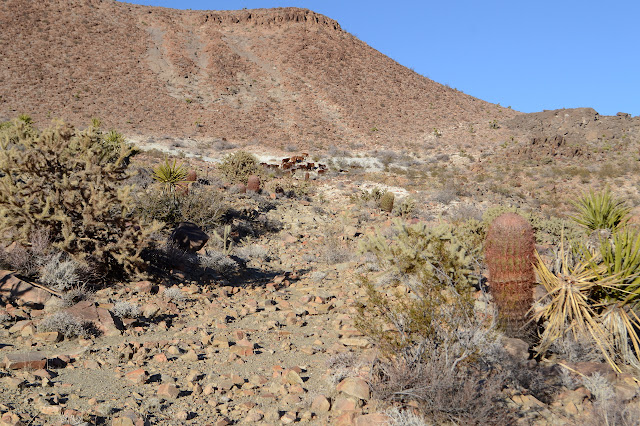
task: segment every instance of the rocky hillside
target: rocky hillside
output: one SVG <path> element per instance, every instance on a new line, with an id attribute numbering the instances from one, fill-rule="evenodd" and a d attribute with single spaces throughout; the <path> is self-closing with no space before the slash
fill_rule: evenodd
<path id="1" fill-rule="evenodd" d="M 43 124 L 56 117 L 84 126 L 93 116 L 101 118 L 106 127 L 114 127 L 130 135 L 216 137 L 239 141 L 257 141 L 268 146 L 279 147 L 289 144 L 325 146 L 347 142 L 371 145 L 380 140 L 389 146 L 400 142 L 421 143 L 433 130 L 514 117 L 519 114 L 438 84 L 393 61 L 345 31 L 336 21 L 308 10 L 292 8 L 228 11 L 185 11 L 133 5 L 109 0 L 7 0 L 0 3 L 0 42 L 4 48 L 0 60 L 0 118 L 7 119 L 26 112 Z"/>

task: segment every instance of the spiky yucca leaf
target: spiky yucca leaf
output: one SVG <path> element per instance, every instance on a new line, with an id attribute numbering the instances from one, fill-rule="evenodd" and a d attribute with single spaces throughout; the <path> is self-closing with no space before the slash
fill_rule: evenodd
<path id="1" fill-rule="evenodd" d="M 624 303 L 637 303 L 640 299 L 640 229 L 634 228 L 626 227 L 616 231 L 613 235 L 611 241 L 602 241 L 600 245 L 598 256 L 592 257 L 592 264 L 597 264 L 597 266 L 591 268 L 596 272 L 600 271 L 606 276 L 618 275 L 619 279 L 614 288 L 608 288 L 607 297 L 624 301 Z"/>
<path id="2" fill-rule="evenodd" d="M 613 230 L 626 223 L 628 219 L 628 215 L 631 209 L 621 200 L 613 196 L 608 187 L 597 193 L 592 190 L 587 194 L 583 194 L 578 200 L 572 203 L 577 210 L 577 214 L 571 218 L 579 224 L 591 230 L 602 229 L 609 229 Z"/>
<path id="3" fill-rule="evenodd" d="M 178 184 L 185 181 L 187 175 L 187 171 L 183 164 L 179 165 L 176 165 L 176 160 L 171 164 L 167 158 L 164 163 L 156 167 L 153 172 L 153 179 L 163 184 L 165 191 L 173 192 Z"/>
<path id="4" fill-rule="evenodd" d="M 562 338 L 568 333 L 572 333 L 576 340 L 584 338 L 592 338 L 607 360 L 615 369 L 619 370 L 612 357 L 613 349 L 598 318 L 598 314 L 594 308 L 590 295 L 597 287 L 595 281 L 598 277 L 589 266 L 588 261 L 582 261 L 570 268 L 568 255 L 561 245 L 561 272 L 557 274 L 552 273 L 536 253 L 538 261 L 535 265 L 536 272 L 547 293 L 544 299 L 539 301 L 540 309 L 532 315 L 534 320 L 546 320 L 546 326 L 537 349 L 538 353 L 545 353 L 555 341 Z"/>

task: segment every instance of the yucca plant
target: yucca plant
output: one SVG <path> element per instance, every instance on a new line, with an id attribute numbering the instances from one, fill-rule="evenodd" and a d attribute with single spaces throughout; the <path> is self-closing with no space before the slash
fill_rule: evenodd
<path id="1" fill-rule="evenodd" d="M 177 185 L 185 181 L 187 174 L 187 170 L 183 164 L 177 165 L 175 160 L 171 164 L 167 158 L 164 163 L 156 167 L 153 172 L 153 179 L 161 183 L 165 192 L 174 193 Z"/>
<path id="2" fill-rule="evenodd" d="M 594 272 L 599 272 L 601 269 L 604 276 L 618 276 L 619 284 L 614 289 L 606 292 L 605 297 L 621 301 L 625 303 L 637 303 L 640 299 L 640 229 L 634 228 L 626 227 L 617 230 L 612 236 L 611 240 L 605 240 L 601 242 L 598 255 L 591 258 Z M 600 264 L 603 268 L 597 268 Z"/>
<path id="3" fill-rule="evenodd" d="M 591 230 L 604 229 L 614 230 L 627 223 L 629 213 L 631 209 L 625 205 L 624 201 L 615 197 L 608 187 L 598 193 L 591 190 L 588 194 L 584 194 L 577 200 L 572 203 L 577 210 L 577 214 L 571 218 L 579 224 Z"/>
<path id="4" fill-rule="evenodd" d="M 637 358 L 640 353 L 640 338 L 636 331 L 640 325 L 640 320 L 635 312 L 637 302 L 635 298 L 629 298 L 630 292 L 627 288 L 630 277 L 623 269 L 610 268 L 603 260 L 600 253 L 586 254 L 577 262 L 572 265 L 569 253 L 564 250 L 564 242 L 560 244 L 560 270 L 556 274 L 552 273 L 540 259 L 536 265 L 537 276 L 548 294 L 538 304 L 532 319 L 545 321 L 545 328 L 537 348 L 538 353 L 544 353 L 554 341 L 572 333 L 576 340 L 588 339 L 593 341 L 609 364 L 617 371 L 620 371 L 619 360 L 640 369 L 640 363 Z"/>

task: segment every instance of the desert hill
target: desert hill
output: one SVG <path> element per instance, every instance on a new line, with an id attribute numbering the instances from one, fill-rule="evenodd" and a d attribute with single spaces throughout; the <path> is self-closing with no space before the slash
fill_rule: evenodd
<path id="1" fill-rule="evenodd" d="M 465 127 L 465 123 L 507 119 L 519 114 L 438 84 L 399 64 L 340 28 L 336 21 L 308 10 L 292 8 L 232 11 L 185 11 L 133 5 L 109 0 L 10 0 L 0 3 L 0 42 L 4 48 L 0 61 L 0 119 L 28 112 L 39 122 L 58 117 L 82 126 L 93 117 L 101 118 L 106 127 L 113 127 L 128 134 L 214 137 L 258 142 L 276 147 L 287 143 L 329 145 L 347 142 L 367 145 L 376 139 L 390 145 L 401 142 L 419 143 L 436 128 Z"/>

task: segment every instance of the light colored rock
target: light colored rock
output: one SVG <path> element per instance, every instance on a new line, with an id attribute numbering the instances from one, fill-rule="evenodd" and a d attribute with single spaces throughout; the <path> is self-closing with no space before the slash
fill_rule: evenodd
<path id="1" fill-rule="evenodd" d="M 362 348 L 367 348 L 371 346 L 371 342 L 369 342 L 366 338 L 356 337 L 346 337 L 339 340 L 343 345 L 348 346 Z"/>
<path id="2" fill-rule="evenodd" d="M 355 377 L 350 377 L 343 380 L 337 385 L 336 389 L 338 392 L 342 392 L 348 395 L 364 400 L 368 400 L 370 397 L 370 390 L 369 386 L 367 382 L 361 378 Z"/>
<path id="3" fill-rule="evenodd" d="M 373 413 L 371 414 L 363 415 L 356 417 L 355 422 L 355 426 L 374 426 L 378 425 L 380 426 L 389 424 L 390 420 L 389 416 L 383 413 Z"/>
<path id="4" fill-rule="evenodd" d="M 280 419 L 280 421 L 284 424 L 290 424 L 295 422 L 297 418 L 297 413 L 293 412 L 294 411 L 289 411 L 284 414 Z"/>
<path id="5" fill-rule="evenodd" d="M 503 346 L 506 352 L 512 356 L 515 359 L 519 361 L 526 361 L 529 357 L 529 344 L 520 339 L 504 337 L 502 341 Z"/>
<path id="6" fill-rule="evenodd" d="M 313 400 L 311 407 L 312 411 L 318 413 L 322 413 L 327 412 L 330 410 L 331 406 L 330 401 L 323 395 L 317 395 Z"/>
<path id="7" fill-rule="evenodd" d="M 164 397 L 170 399 L 176 399 L 179 395 L 180 392 L 176 385 L 172 384 L 162 384 L 158 386 L 157 391 L 157 396 L 162 397 Z"/>

